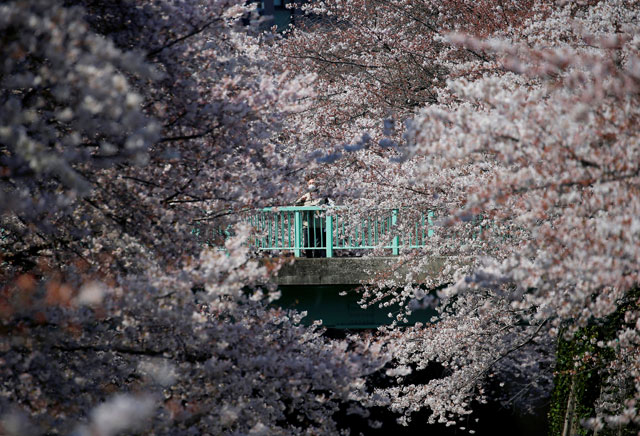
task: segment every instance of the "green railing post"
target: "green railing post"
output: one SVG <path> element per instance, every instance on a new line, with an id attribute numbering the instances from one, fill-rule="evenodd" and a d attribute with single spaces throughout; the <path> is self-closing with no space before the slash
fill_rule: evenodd
<path id="1" fill-rule="evenodd" d="M 434 235 L 434 231 L 432 227 L 433 225 L 433 220 L 434 212 L 432 211 L 428 211 L 428 230 L 427 235 L 428 237 L 432 237 Z"/>
<path id="2" fill-rule="evenodd" d="M 294 226 L 294 257 L 301 257 L 301 248 L 303 244 L 303 228 L 302 211 L 295 211 Z"/>
<path id="3" fill-rule="evenodd" d="M 333 257 L 333 218 L 328 212 L 326 215 L 326 229 L 325 227 L 326 235 L 326 257 L 329 258 Z"/>
<path id="4" fill-rule="evenodd" d="M 397 235 L 393 237 L 392 246 L 392 254 L 395 255 L 399 255 L 399 235 Z M 395 233 L 395 228 L 397 224 L 398 214 L 398 209 L 393 209 L 392 212 L 391 223 Z"/>

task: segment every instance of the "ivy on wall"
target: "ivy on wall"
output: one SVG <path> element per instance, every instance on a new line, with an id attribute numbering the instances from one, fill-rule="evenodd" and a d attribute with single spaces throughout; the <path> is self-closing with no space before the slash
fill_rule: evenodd
<path id="1" fill-rule="evenodd" d="M 630 292 L 614 313 L 603 319 L 596 319 L 589 325 L 579 330 L 572 338 L 568 339 L 561 333 L 558 340 L 556 367 L 554 377 L 554 386 L 549 414 L 550 436 L 583 436 L 594 435 L 594 431 L 581 425 L 586 420 L 596 415 L 595 404 L 599 397 L 607 376 L 608 363 L 615 359 L 615 352 L 613 348 L 599 346 L 598 343 L 606 343 L 616 339 L 617 332 L 624 324 L 625 313 L 629 310 L 637 310 L 639 307 L 640 287 Z M 597 433 L 597 436 L 624 436 L 636 434 L 634 429 L 626 428 L 606 428 Z"/>

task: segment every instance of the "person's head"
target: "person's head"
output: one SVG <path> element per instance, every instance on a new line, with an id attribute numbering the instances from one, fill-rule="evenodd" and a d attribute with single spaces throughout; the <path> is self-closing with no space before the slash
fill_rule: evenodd
<path id="1" fill-rule="evenodd" d="M 315 182 L 316 181 L 312 178 L 311 178 L 307 180 L 307 190 L 311 192 L 316 190 L 317 188 Z"/>

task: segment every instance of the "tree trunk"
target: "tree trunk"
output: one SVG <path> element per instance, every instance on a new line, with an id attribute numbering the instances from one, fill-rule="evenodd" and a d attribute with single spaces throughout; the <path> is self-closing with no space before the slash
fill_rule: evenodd
<path id="1" fill-rule="evenodd" d="M 570 392 L 568 398 L 567 403 L 567 407 L 565 415 L 562 436 L 575 436 L 577 433 L 577 424 L 575 418 L 575 377 L 572 377 Z"/>

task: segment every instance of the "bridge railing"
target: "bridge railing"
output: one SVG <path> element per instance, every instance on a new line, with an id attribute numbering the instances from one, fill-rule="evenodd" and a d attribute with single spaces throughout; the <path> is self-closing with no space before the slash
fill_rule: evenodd
<path id="1" fill-rule="evenodd" d="M 413 214 L 411 222 L 407 222 L 401 209 L 382 210 L 364 217 L 351 215 L 346 207 L 335 206 L 290 206 L 267 208 L 251 212 L 245 219 L 257 231 L 249 243 L 260 251 L 292 251 L 297 258 L 303 255 L 310 257 L 334 257 L 336 250 L 356 251 L 361 250 L 369 250 L 382 247 L 390 250 L 393 255 L 398 255 L 401 248 L 419 248 L 425 246 L 428 238 L 434 235 L 433 220 L 433 212 Z M 402 219 L 403 225 L 398 225 Z"/>

